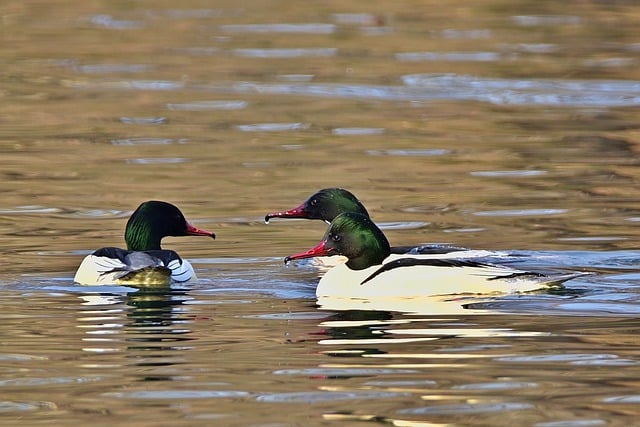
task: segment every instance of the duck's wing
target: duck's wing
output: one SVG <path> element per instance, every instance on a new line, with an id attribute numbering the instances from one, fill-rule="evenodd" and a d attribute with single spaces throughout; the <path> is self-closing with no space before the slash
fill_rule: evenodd
<path id="1" fill-rule="evenodd" d="M 188 261 L 181 258 L 178 253 L 172 250 L 153 250 L 143 252 L 160 260 L 164 266 L 171 270 L 171 279 L 176 282 L 185 282 L 195 278 L 195 273 L 192 266 Z"/>
<path id="2" fill-rule="evenodd" d="M 131 251 L 114 247 L 107 247 L 97 250 L 92 254 L 97 273 L 101 276 L 112 274 L 114 279 L 123 280 L 127 280 L 131 276 L 142 271 L 163 273 L 167 268 L 165 261 L 154 252 L 166 252 L 164 251 Z"/>
<path id="3" fill-rule="evenodd" d="M 432 254 L 436 255 L 441 254 L 447 254 L 452 252 L 469 251 L 468 248 L 453 246 L 442 244 L 424 244 L 417 246 L 395 246 L 391 247 L 391 252 L 394 254 L 404 254 L 419 255 Z"/>
<path id="4" fill-rule="evenodd" d="M 490 275 L 487 280 L 497 279 L 501 277 L 515 277 L 518 275 L 530 275 L 533 273 L 498 267 L 493 265 L 487 264 L 466 259 L 442 258 L 422 258 L 404 257 L 387 262 L 371 274 L 360 283 L 362 285 L 366 283 L 382 273 L 403 267 L 424 266 L 448 268 L 465 267 L 486 268 Z"/>
<path id="5" fill-rule="evenodd" d="M 104 247 L 93 252 L 91 256 L 96 272 L 99 276 L 104 276 L 104 275 L 116 272 L 129 272 L 134 270 L 129 264 L 128 257 L 133 253 L 130 251 L 115 247 Z"/>

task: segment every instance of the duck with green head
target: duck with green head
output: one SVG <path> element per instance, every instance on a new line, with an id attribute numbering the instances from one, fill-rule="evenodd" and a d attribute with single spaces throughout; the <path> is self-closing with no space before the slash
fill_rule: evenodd
<path id="1" fill-rule="evenodd" d="M 341 213 L 356 213 L 369 218 L 369 214 L 366 208 L 355 195 L 346 189 L 332 187 L 322 189 L 313 194 L 297 207 L 288 210 L 272 212 L 265 216 L 265 224 L 273 218 L 297 218 L 315 220 L 321 220 L 329 224 Z M 470 251 L 466 248 L 441 244 L 424 244 L 416 246 L 391 246 L 391 252 L 398 254 L 408 253 L 417 254 L 446 254 L 446 253 L 467 251 L 466 256 L 476 257 L 481 256 L 503 256 L 501 254 L 484 251 Z M 336 256 L 333 261 L 320 258 L 316 258 L 316 263 L 323 267 L 333 266 L 343 261 Z"/>
<path id="2" fill-rule="evenodd" d="M 84 258 L 74 277 L 75 282 L 84 285 L 116 284 L 138 286 L 165 286 L 175 282 L 185 282 L 196 279 L 195 273 L 190 263 L 180 257 L 174 250 L 161 249 L 161 240 L 168 236 L 207 236 L 215 239 L 215 234 L 192 226 L 177 207 L 169 203 L 161 201 L 148 201 L 141 204 L 133 213 L 126 224 L 125 235 L 126 249 L 114 247 L 105 247 L 95 251 Z"/>
<path id="3" fill-rule="evenodd" d="M 319 244 L 307 251 L 286 257 L 285 262 L 313 257 L 338 255 L 346 257 L 347 261 L 328 270 L 319 281 L 316 291 L 318 297 L 370 298 L 383 297 L 414 297 L 457 294 L 483 294 L 529 292 L 562 283 L 585 273 L 573 273 L 546 276 L 540 273 L 523 271 L 499 265 L 484 263 L 458 257 L 456 253 L 446 254 L 392 254 L 388 240 L 379 228 L 366 216 L 355 213 L 344 213 L 335 217 Z"/>

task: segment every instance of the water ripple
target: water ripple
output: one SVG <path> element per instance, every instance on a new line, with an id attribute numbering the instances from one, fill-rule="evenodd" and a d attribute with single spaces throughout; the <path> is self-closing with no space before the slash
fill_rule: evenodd
<path id="1" fill-rule="evenodd" d="M 174 164 L 187 162 L 187 158 L 136 158 L 134 159 L 127 159 L 125 163 L 132 164 Z"/>
<path id="2" fill-rule="evenodd" d="M 248 102 L 239 100 L 232 100 L 226 101 L 222 100 L 220 101 L 197 101 L 186 103 L 171 103 L 167 104 L 167 109 L 174 111 L 195 111 L 218 110 L 235 110 L 247 108 Z"/>
<path id="3" fill-rule="evenodd" d="M 431 415 L 449 415 L 472 414 L 490 412 L 502 412 L 506 411 L 530 409 L 534 406 L 526 403 L 508 402 L 504 402 L 500 403 L 475 403 L 463 404 L 441 405 L 437 405 L 419 408 L 407 409 L 398 411 L 403 414 L 422 415 L 430 414 Z"/>
<path id="4" fill-rule="evenodd" d="M 311 376 L 340 377 L 369 376 L 375 376 L 389 374 L 408 374 L 415 373 L 415 370 L 401 369 L 377 368 L 308 368 L 304 369 L 287 369 L 274 371 L 273 374 L 278 375 L 296 375 Z"/>
<path id="5" fill-rule="evenodd" d="M 88 74 L 103 73 L 137 73 L 149 71 L 153 69 L 153 66 L 148 64 L 90 64 L 88 65 L 78 65 L 73 68 L 78 72 Z"/>
<path id="6" fill-rule="evenodd" d="M 168 121 L 166 117 L 124 117 L 124 116 L 119 119 L 121 123 L 128 124 L 150 124 L 154 125 L 159 124 L 164 124 Z"/>
<path id="7" fill-rule="evenodd" d="M 281 23 L 277 24 L 246 24 L 224 25 L 220 27 L 221 30 L 226 32 L 241 33 L 293 33 L 316 34 L 329 34 L 334 32 L 336 26 L 332 24 L 314 23 L 293 24 Z"/>
<path id="8" fill-rule="evenodd" d="M 603 399 L 603 402 L 608 403 L 612 403 L 635 404 L 640 404 L 640 394 L 638 395 L 616 396 Z"/>
<path id="9" fill-rule="evenodd" d="M 302 392 L 274 393 L 258 395 L 255 400 L 262 402 L 297 403 L 306 403 L 310 404 L 318 402 L 326 402 L 357 399 L 383 399 L 402 396 L 406 396 L 408 393 L 388 392 L 378 392 L 374 391 L 358 392 L 317 391 L 316 391 Z"/>
<path id="10" fill-rule="evenodd" d="M 503 216 L 541 216 L 563 214 L 567 213 L 570 210 L 566 209 L 517 209 L 515 210 L 506 210 L 484 211 L 478 211 L 473 213 L 473 215 L 480 216 L 494 216 L 498 217 Z"/>
<path id="11" fill-rule="evenodd" d="M 338 50 L 334 48 L 239 48 L 233 50 L 234 55 L 242 57 L 257 58 L 286 58 L 309 57 L 330 57 L 335 55 Z"/>
<path id="12" fill-rule="evenodd" d="M 282 131 L 303 130 L 309 128 L 310 124 L 300 123 L 258 123 L 256 124 L 239 125 L 235 127 L 240 131 L 249 132 L 278 132 Z"/>
<path id="13" fill-rule="evenodd" d="M 502 59 L 502 54 L 495 52 L 408 52 L 406 53 L 399 53 L 395 55 L 398 60 L 403 61 L 458 61 L 485 62 L 498 61 Z"/>
<path id="14" fill-rule="evenodd" d="M 492 79 L 466 75 L 448 74 L 415 74 L 402 76 L 403 86 L 366 85 L 358 84 L 319 83 L 313 84 L 237 82 L 224 85 L 195 85 L 194 89 L 244 94 L 283 95 L 330 97 L 354 99 L 370 99 L 396 101 L 471 100 L 501 105 L 507 104 L 514 105 L 596 106 L 633 106 L 640 105 L 640 81 L 533 79 L 529 80 L 507 79 Z"/>
<path id="15" fill-rule="evenodd" d="M 385 128 L 373 128 L 355 127 L 350 128 L 336 128 L 332 130 L 332 134 L 341 136 L 362 135 L 377 135 L 385 133 Z"/>
<path id="16" fill-rule="evenodd" d="M 138 21 L 128 20 L 121 20 L 115 19 L 110 15 L 102 14 L 98 14 L 100 15 L 95 15 L 89 18 L 89 22 L 93 25 L 100 27 L 119 30 L 138 29 L 143 27 L 142 23 Z"/>
<path id="17" fill-rule="evenodd" d="M 602 426 L 608 424 L 606 421 L 598 419 L 591 419 L 589 420 L 568 420 L 548 422 L 538 423 L 534 424 L 533 427 L 591 427 Z"/>
<path id="18" fill-rule="evenodd" d="M 415 102 L 420 101 L 449 100 L 463 101 L 470 100 L 500 105 L 546 105 L 570 107 L 582 106 L 617 107 L 640 105 L 640 81 L 606 80 L 582 80 L 536 79 L 525 80 L 511 79 L 492 79 L 466 75 L 448 74 L 414 74 L 401 77 L 404 85 L 398 86 L 327 83 L 303 83 L 287 82 L 279 83 L 233 82 L 222 84 L 200 84 L 188 85 L 184 82 L 153 80 L 133 80 L 96 82 L 72 80 L 64 81 L 64 85 L 80 89 L 160 90 L 169 90 L 188 89 L 198 91 L 210 91 L 223 93 L 277 95 L 309 96 Z"/>
<path id="19" fill-rule="evenodd" d="M 547 171 L 541 170 L 504 170 L 500 171 L 474 171 L 470 172 L 470 176 L 485 177 L 504 177 L 508 178 L 517 177 L 523 177 L 538 176 L 543 175 L 547 173 Z"/>
<path id="20" fill-rule="evenodd" d="M 0 413 L 15 412 L 34 411 L 32 410 L 48 409 L 52 410 L 57 409 L 57 405 L 55 403 L 46 401 L 28 401 L 24 402 L 4 401 L 0 401 Z"/>
<path id="21" fill-rule="evenodd" d="M 521 26 L 549 26 L 572 25 L 577 25 L 582 23 L 582 19 L 578 16 L 570 15 L 517 15 L 511 17 L 512 21 Z"/>
<path id="22" fill-rule="evenodd" d="M 171 144 L 175 142 L 172 138 L 146 138 L 142 137 L 140 138 L 133 138 L 119 139 L 111 140 L 112 145 L 117 145 L 122 146 L 129 145 L 127 146 L 144 145 L 167 145 Z"/>
<path id="23" fill-rule="evenodd" d="M 387 149 L 385 150 L 369 150 L 365 153 L 372 156 L 409 156 L 418 157 L 425 156 L 423 157 L 438 156 L 445 155 L 450 153 L 450 151 L 446 149 Z"/>
<path id="24" fill-rule="evenodd" d="M 124 393 L 116 392 L 103 394 L 104 396 L 128 399 L 193 399 L 226 398 L 231 398 L 246 397 L 250 393 L 243 391 L 211 390 L 156 390 L 154 391 L 136 391 Z"/>

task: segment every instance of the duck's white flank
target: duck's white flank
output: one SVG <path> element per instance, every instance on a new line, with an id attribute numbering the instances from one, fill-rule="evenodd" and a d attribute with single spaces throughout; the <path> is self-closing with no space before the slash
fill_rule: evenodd
<path id="1" fill-rule="evenodd" d="M 377 265 L 361 270 L 352 270 L 345 264 L 339 264 L 325 273 L 319 282 L 316 291 L 318 297 L 372 298 L 381 297 L 409 297 L 463 294 L 485 294 L 529 292 L 560 283 L 585 273 L 544 276 L 533 274 L 523 275 L 523 271 L 503 266 L 488 265 L 438 266 L 402 266 L 384 271 L 367 281 L 382 265 Z M 433 259 L 454 258 L 445 256 L 416 255 L 412 256 L 402 255 L 391 255 L 383 261 L 383 265 L 395 260 L 408 258 L 423 259 Z"/>

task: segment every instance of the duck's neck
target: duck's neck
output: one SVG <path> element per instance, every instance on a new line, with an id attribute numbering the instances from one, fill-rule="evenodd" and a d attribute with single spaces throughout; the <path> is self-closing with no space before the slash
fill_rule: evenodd
<path id="1" fill-rule="evenodd" d="M 362 250 L 358 253 L 352 253 L 348 255 L 348 260 L 346 264 L 351 270 L 360 270 L 368 268 L 375 265 L 381 265 L 386 258 L 390 255 L 391 251 L 390 246 L 385 236 L 380 232 L 379 236 L 375 239 L 371 238 L 370 237 L 366 245 L 366 249 Z"/>
<path id="2" fill-rule="evenodd" d="M 125 236 L 125 240 L 128 250 L 134 251 L 161 250 L 161 237 L 149 232 L 148 228 L 144 224 L 137 222 L 131 222 L 126 226 Z"/>

